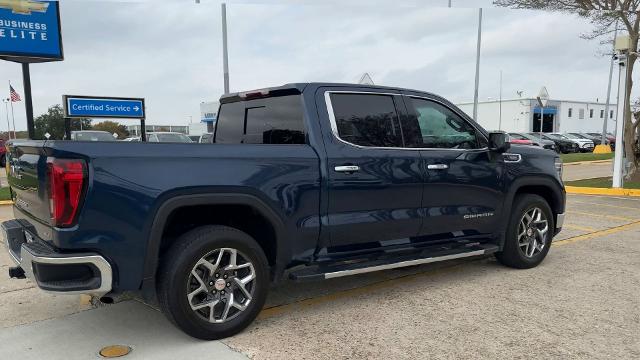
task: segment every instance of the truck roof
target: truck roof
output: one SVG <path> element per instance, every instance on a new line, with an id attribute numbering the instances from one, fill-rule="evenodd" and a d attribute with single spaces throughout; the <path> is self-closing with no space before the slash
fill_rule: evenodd
<path id="1" fill-rule="evenodd" d="M 227 103 L 247 99 L 247 98 L 265 96 L 268 94 L 273 95 L 301 94 L 308 87 L 318 88 L 319 87 L 355 87 L 365 89 L 379 90 L 384 89 L 398 91 L 407 91 L 424 94 L 441 98 L 440 96 L 423 91 L 403 88 L 377 85 L 372 85 L 348 83 L 314 82 L 307 82 L 303 83 L 290 83 L 279 86 L 251 90 L 226 94 L 221 96 L 220 103 Z"/>

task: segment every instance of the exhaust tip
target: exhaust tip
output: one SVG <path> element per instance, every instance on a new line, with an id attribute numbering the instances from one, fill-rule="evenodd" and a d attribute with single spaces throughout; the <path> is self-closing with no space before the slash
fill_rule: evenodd
<path id="1" fill-rule="evenodd" d="M 105 304 L 114 304 L 114 299 L 111 297 L 104 296 L 106 297 L 100 297 L 100 301 Z"/>

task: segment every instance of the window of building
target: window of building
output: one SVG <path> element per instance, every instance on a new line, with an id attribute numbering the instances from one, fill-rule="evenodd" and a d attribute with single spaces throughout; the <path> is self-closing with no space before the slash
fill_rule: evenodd
<path id="1" fill-rule="evenodd" d="M 600 118 L 604 118 L 604 110 L 601 110 L 600 113 Z"/>
<path id="2" fill-rule="evenodd" d="M 371 147 L 402 147 L 402 142 L 398 120 L 398 116 L 392 95 L 365 94 L 333 93 L 330 96 L 335 118 L 338 134 L 341 139 L 352 144 Z"/>
<path id="3" fill-rule="evenodd" d="M 300 95 L 288 95 L 222 104 L 220 110 L 216 128 L 215 143 L 235 144 L 239 143 L 252 144 L 306 144 L 301 99 Z"/>
<path id="4" fill-rule="evenodd" d="M 594 109 L 590 109 L 589 112 L 589 117 L 592 118 L 593 118 L 594 114 Z"/>
<path id="5" fill-rule="evenodd" d="M 579 119 L 584 119 L 585 113 L 584 109 L 579 109 Z"/>
<path id="6" fill-rule="evenodd" d="M 438 103 L 424 99 L 410 98 L 413 111 L 416 117 L 420 136 L 408 136 L 405 131 L 405 141 L 408 147 L 443 148 L 462 149 L 472 149 L 480 147 L 476 130 L 466 121 L 446 107 Z M 403 133 L 405 130 L 405 126 L 403 126 Z"/>
<path id="7" fill-rule="evenodd" d="M 611 110 L 609 116 L 609 117 L 611 120 L 614 116 L 614 112 L 615 111 Z"/>
<path id="8" fill-rule="evenodd" d="M 572 117 L 572 110 L 573 110 L 572 108 L 568 108 L 568 116 L 569 118 Z"/>

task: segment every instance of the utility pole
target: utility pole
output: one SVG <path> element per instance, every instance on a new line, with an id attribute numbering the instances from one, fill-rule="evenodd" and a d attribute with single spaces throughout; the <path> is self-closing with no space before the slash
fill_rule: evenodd
<path id="1" fill-rule="evenodd" d="M 479 8 L 478 29 L 477 47 L 476 60 L 475 84 L 474 95 L 473 118 L 474 121 L 478 121 L 477 117 L 478 99 L 479 78 L 480 64 L 481 37 L 482 29 L 482 8 Z"/>
<path id="2" fill-rule="evenodd" d="M 224 93 L 227 94 L 229 93 L 229 78 L 228 57 L 227 34 L 226 4 L 224 3 L 221 4 L 222 18 L 222 25 L 223 47 L 223 61 L 224 83 Z"/>
<path id="3" fill-rule="evenodd" d="M 602 145 L 606 144 L 605 139 L 606 141 L 606 136 L 608 128 L 608 123 L 607 125 L 609 114 L 610 100 L 610 96 L 612 84 L 612 78 L 614 63 L 616 59 L 615 50 L 615 40 L 617 36 L 618 28 L 618 22 L 616 21 L 614 36 L 614 40 L 613 51 L 610 66 L 608 81 L 607 94 L 606 98 L 605 111 L 602 134 L 601 139 L 601 143 Z"/>
<path id="4" fill-rule="evenodd" d="M 448 7 L 451 8 L 452 6 L 452 0 L 448 0 Z"/>

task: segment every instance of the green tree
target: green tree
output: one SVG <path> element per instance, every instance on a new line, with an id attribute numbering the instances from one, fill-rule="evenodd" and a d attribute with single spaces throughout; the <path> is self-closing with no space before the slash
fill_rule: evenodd
<path id="1" fill-rule="evenodd" d="M 50 106 L 46 114 L 43 114 L 34 119 L 35 139 L 45 139 L 45 134 L 50 133 L 50 139 L 64 139 L 64 115 L 62 107 L 58 104 Z M 71 131 L 82 130 L 88 130 L 92 128 L 91 123 L 91 119 L 84 118 L 80 119 L 71 119 Z"/>
<path id="2" fill-rule="evenodd" d="M 118 135 L 118 139 L 123 139 L 128 137 L 129 133 L 126 126 L 114 121 L 104 121 L 93 125 L 92 129 L 97 130 L 109 132 L 110 134 L 117 133 Z"/>
<path id="3" fill-rule="evenodd" d="M 532 9 L 575 13 L 590 20 L 594 27 L 591 33 L 583 34 L 583 38 L 592 39 L 607 37 L 604 42 L 611 40 L 608 36 L 613 34 L 615 26 L 618 22 L 628 34 L 630 39 L 630 50 L 628 56 L 628 65 L 626 71 L 627 96 L 624 100 L 624 111 L 623 118 L 625 129 L 624 141 L 625 145 L 625 155 L 631 166 L 627 178 L 635 178 L 640 174 L 638 170 L 640 166 L 640 154 L 635 149 L 637 135 L 636 131 L 640 123 L 640 119 L 634 121 L 635 116 L 631 117 L 632 111 L 630 96 L 633 85 L 632 77 L 634 66 L 638 58 L 638 45 L 640 37 L 640 0 L 494 0 L 495 5 L 520 9 Z"/>

